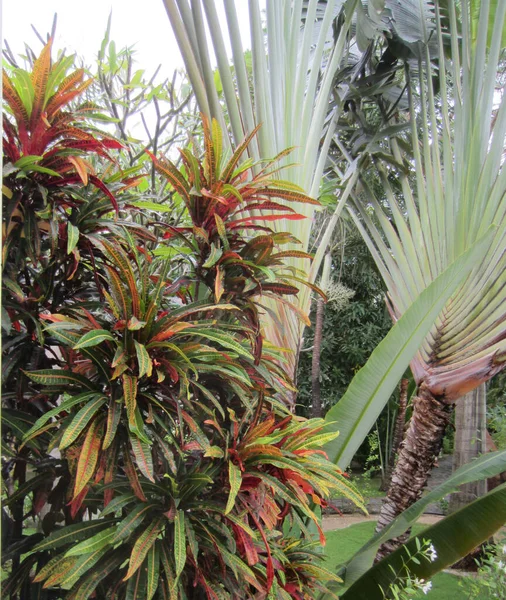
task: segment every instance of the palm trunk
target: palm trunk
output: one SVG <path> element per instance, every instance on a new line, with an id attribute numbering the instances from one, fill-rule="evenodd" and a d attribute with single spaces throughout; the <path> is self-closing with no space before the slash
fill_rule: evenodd
<path id="1" fill-rule="evenodd" d="M 320 384 L 321 362 L 320 364 L 324 313 L 324 302 L 322 298 L 318 296 L 317 304 L 315 330 L 313 351 L 312 360 L 312 400 L 311 417 L 322 417 L 321 389 Z"/>
<path id="2" fill-rule="evenodd" d="M 395 459 L 399 448 L 403 438 L 406 415 L 407 401 L 407 397 L 409 381 L 408 379 L 402 379 L 400 386 L 399 402 L 392 446 L 390 455 L 388 459 L 384 481 L 382 482 L 381 491 L 385 491 L 389 488 L 395 463 Z"/>
<path id="3" fill-rule="evenodd" d="M 381 511 L 378 521 L 376 531 L 380 531 L 397 516 L 420 498 L 435 460 L 440 451 L 445 431 L 453 411 L 453 405 L 445 404 L 432 395 L 423 382 L 413 403 L 413 414 L 407 431 L 404 440 L 401 445 L 396 466 L 392 476 L 391 485 Z M 392 540 L 382 545 L 376 559 L 384 557 L 401 544 L 401 540 Z"/>
<path id="4" fill-rule="evenodd" d="M 483 384 L 460 399 L 456 407 L 455 422 L 455 441 L 453 459 L 453 467 L 454 471 L 486 452 L 486 386 Z M 486 493 L 487 489 L 487 481 L 483 480 L 466 484 L 450 497 L 450 511 L 453 512 Z"/>

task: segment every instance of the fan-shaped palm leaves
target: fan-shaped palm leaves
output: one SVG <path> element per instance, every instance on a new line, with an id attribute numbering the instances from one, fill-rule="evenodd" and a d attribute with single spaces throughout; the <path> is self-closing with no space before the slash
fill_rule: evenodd
<path id="1" fill-rule="evenodd" d="M 458 37 L 455 2 L 448 5 L 451 28 L 452 60 L 448 73 L 444 60 L 439 61 L 440 100 L 435 100 L 430 73 L 426 71 L 420 87 L 421 95 L 419 108 L 411 98 L 415 180 L 402 173 L 395 186 L 392 174 L 384 164 L 377 164 L 391 215 L 387 216 L 367 183 L 363 183 L 363 195 L 374 209 L 374 220 L 359 200 L 351 212 L 377 262 L 389 290 L 389 307 L 394 320 L 399 318 L 432 280 L 488 231 L 495 228 L 485 257 L 449 301 L 411 364 L 418 387 L 412 420 L 402 448 L 390 491 L 379 521 L 379 529 L 419 497 L 440 445 L 455 402 L 466 393 L 486 381 L 506 365 L 505 289 L 506 279 L 506 172 L 503 163 L 506 128 L 506 97 L 495 87 L 506 5 L 498 6 L 490 48 L 487 43 L 488 2 L 482 3 L 476 43 L 472 43 L 469 3 L 462 4 L 462 39 Z M 395 140 L 390 143 L 394 158 L 400 162 L 403 157 Z M 443 57 L 442 32 L 438 25 L 440 53 Z M 419 139 L 418 124 L 422 127 Z"/>

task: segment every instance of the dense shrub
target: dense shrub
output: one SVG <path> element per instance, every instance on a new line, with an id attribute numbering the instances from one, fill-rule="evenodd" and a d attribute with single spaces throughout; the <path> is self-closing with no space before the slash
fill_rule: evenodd
<path id="1" fill-rule="evenodd" d="M 274 178 L 276 160 L 257 165 L 242 159 L 256 130 L 226 159 L 220 128 L 203 120 L 205 155 L 181 150 L 182 167 L 152 155 L 154 166 L 186 211 L 180 225 L 165 219 L 164 205 L 142 214 L 132 204 L 138 197 L 139 169 L 121 170 L 113 152 L 121 152 L 121 144 L 90 124 L 97 107 L 90 103 L 78 104 L 78 97 L 88 84 L 81 69 L 67 74 L 73 62 L 65 57 L 51 63 L 49 43 L 29 73 L 18 68 L 3 74 L 6 111 L 4 115 L 3 380 L 3 562 L 10 575 L 4 586 L 5 598 L 129 598 L 310 598 L 334 576 L 323 568 L 317 548 L 325 541 L 314 509 L 325 505 L 330 494 L 344 493 L 360 505 L 361 498 L 319 448 L 335 434 L 325 434 L 323 421 L 299 419 L 287 411 L 284 400 L 294 389 L 283 368 L 283 351 L 263 338 L 261 324 L 264 298 L 297 295 L 301 274 L 284 266 L 283 258 L 304 253 L 279 247 L 297 242 L 289 234 L 272 232 L 269 221 L 301 218 L 291 206 L 293 202 L 314 202 L 295 186 Z"/>

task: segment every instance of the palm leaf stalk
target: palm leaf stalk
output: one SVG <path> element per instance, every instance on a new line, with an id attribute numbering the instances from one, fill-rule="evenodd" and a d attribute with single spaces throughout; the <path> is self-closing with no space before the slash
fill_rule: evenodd
<path id="1" fill-rule="evenodd" d="M 470 2 L 461 3 L 461 39 L 458 34 L 455 2 L 449 2 L 452 59 L 448 74 L 443 60 L 439 65 L 441 104 L 434 96 L 431 72 L 419 66 L 421 74 L 420 139 L 418 134 L 414 101 L 411 97 L 412 135 L 416 179 L 413 185 L 405 174 L 398 176 L 403 198 L 402 205 L 391 183 L 391 174 L 382 163 L 377 164 L 392 218 L 387 217 L 367 183 L 363 183 L 361 196 L 375 209 L 374 221 L 358 198 L 350 212 L 375 258 L 389 291 L 389 308 L 394 321 L 402 315 L 426 287 L 452 262 L 491 229 L 495 228 L 484 257 L 449 300 L 411 364 L 417 387 L 412 418 L 403 442 L 389 492 L 378 522 L 378 531 L 420 497 L 435 458 L 440 450 L 444 433 L 456 402 L 467 393 L 489 379 L 506 365 L 506 309 L 504 289 L 506 281 L 506 171 L 502 161 L 506 128 L 506 95 L 496 90 L 496 76 L 501 53 L 501 40 L 506 12 L 506 3 L 497 8 L 490 46 L 487 41 L 489 2 L 483 1 L 476 43 L 471 43 Z M 443 35 L 438 12 L 436 20 L 440 54 L 443 57 Z M 397 141 L 391 140 L 392 155 L 400 162 L 401 156 Z M 393 547 L 385 545 L 383 552 Z"/>
<path id="2" fill-rule="evenodd" d="M 251 0 L 248 5 L 251 31 L 252 85 L 248 79 L 244 46 L 240 34 L 235 1 L 224 0 L 228 32 L 223 31 L 218 19 L 215 3 L 207 0 L 192 1 L 191 5 L 185 0 L 163 0 L 201 110 L 223 125 L 225 113 L 230 121 L 232 146 L 236 148 L 245 135 L 261 124 L 257 142 L 250 146 L 250 157 L 256 161 L 261 157 L 273 157 L 285 152 L 286 148 L 295 147 L 289 161 L 293 164 L 282 176 L 312 198 L 318 194 L 327 152 L 341 108 L 339 103 L 333 109 L 335 114 L 329 115 L 329 102 L 335 73 L 342 67 L 347 50 L 347 43 L 356 1 L 329 1 L 322 15 L 318 0 L 311 0 L 305 8 L 303 0 L 268 0 L 266 7 L 266 26 L 263 30 L 259 1 Z M 309 313 L 310 290 L 302 290 L 294 302 L 299 310 L 294 312 L 287 303 L 269 304 L 270 312 L 265 318 L 266 335 L 274 342 L 292 351 L 289 368 L 292 375 L 295 370 L 298 348 L 307 319 L 300 315 Z M 300 240 L 303 252 L 308 249 L 315 206 L 307 205 L 300 211 L 307 219 L 296 224 L 286 221 L 276 224 L 276 230 L 289 232 Z M 208 24 L 224 93 L 225 105 L 220 104 L 209 59 L 210 54 L 205 33 L 204 18 Z M 314 284 L 326 249 L 322 246 L 312 264 L 308 280 Z M 343 191 L 332 224 L 336 221 L 353 187 L 349 186 Z M 288 265 L 304 272 L 310 265 L 305 259 L 291 258 Z M 337 14 L 344 15 L 336 41 L 332 25 Z M 233 52 L 233 73 L 225 45 L 227 35 Z M 315 45 L 313 37 L 318 27 L 320 32 Z M 289 165 L 284 157 L 283 166 Z"/>

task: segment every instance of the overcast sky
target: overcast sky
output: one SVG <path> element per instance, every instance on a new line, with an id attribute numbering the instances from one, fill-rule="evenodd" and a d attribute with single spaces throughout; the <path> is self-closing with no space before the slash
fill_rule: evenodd
<path id="1" fill-rule="evenodd" d="M 163 73 L 167 76 L 176 68 L 183 65 L 162 0 L 1 0 L 2 8 L 2 28 L 3 36 L 15 54 L 22 52 L 26 41 L 37 53 L 42 46 L 31 29 L 32 24 L 44 38 L 51 28 L 54 13 L 58 13 L 58 23 L 55 44 L 56 48 L 64 48 L 85 58 L 86 63 L 91 64 L 96 56 L 105 31 L 109 14 L 112 8 L 112 24 L 111 37 L 116 43 L 117 49 L 127 46 L 134 46 L 137 52 L 138 65 L 149 73 L 161 63 L 163 67 Z M 247 0 L 238 0 L 237 4 L 242 28 L 243 44 L 248 35 Z M 223 3 L 217 2 L 220 10 Z"/>

